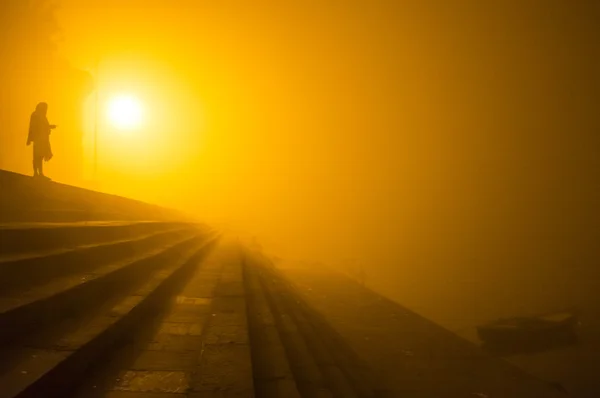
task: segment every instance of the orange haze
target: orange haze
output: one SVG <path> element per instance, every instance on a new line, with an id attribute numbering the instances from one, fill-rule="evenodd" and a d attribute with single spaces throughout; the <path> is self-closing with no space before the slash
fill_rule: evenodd
<path id="1" fill-rule="evenodd" d="M 258 236 L 272 251 L 292 258 L 305 257 L 333 263 L 352 257 L 367 263 L 373 279 L 406 295 L 425 291 L 429 300 L 460 298 L 466 288 L 477 298 L 479 282 L 454 284 L 455 279 L 486 276 L 498 281 L 498 291 L 505 292 L 517 271 L 527 270 L 524 283 L 534 283 L 542 268 L 589 264 L 599 258 L 594 237 L 599 232 L 600 174 L 598 8 L 595 2 L 454 1 L 329 1 L 269 2 L 62 0 L 56 15 L 61 30 L 57 53 L 73 67 L 96 76 L 101 114 L 108 99 L 123 93 L 141 98 L 146 110 L 143 130 L 129 135 L 113 130 L 102 116 L 99 120 L 98 177 L 102 189 L 187 210 L 208 221 L 228 223 Z M 90 91 L 82 111 L 83 182 L 93 177 L 94 94 Z M 36 104 L 35 87 L 27 87 L 29 99 L 21 102 L 15 160 L 2 166 L 29 172 L 29 149 L 20 144 L 28 115 Z M 55 132 L 56 162 L 47 166 L 58 180 L 71 181 L 73 169 L 60 153 L 70 129 Z M 50 120 L 60 125 L 71 116 L 50 101 Z"/>

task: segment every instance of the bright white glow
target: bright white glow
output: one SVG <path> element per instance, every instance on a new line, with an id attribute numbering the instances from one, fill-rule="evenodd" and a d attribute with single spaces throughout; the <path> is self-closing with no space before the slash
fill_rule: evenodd
<path id="1" fill-rule="evenodd" d="M 127 130 L 135 129 L 142 124 L 143 110 L 141 103 L 134 97 L 130 96 L 118 96 L 109 101 L 108 106 L 108 117 L 111 124 L 118 129 Z"/>

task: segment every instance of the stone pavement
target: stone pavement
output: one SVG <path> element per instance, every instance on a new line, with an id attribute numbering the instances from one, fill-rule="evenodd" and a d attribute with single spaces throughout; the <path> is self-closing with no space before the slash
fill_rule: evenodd
<path id="1" fill-rule="evenodd" d="M 565 396 L 554 387 L 523 372 L 514 366 L 500 359 L 490 357 L 476 347 L 439 326 L 365 288 L 348 278 L 334 271 L 302 268 L 282 268 L 284 274 L 292 283 L 301 298 L 314 308 L 314 317 L 332 328 L 377 375 L 380 383 L 398 397 L 431 397 L 442 398 L 469 397 L 492 398 L 502 397 L 521 398 L 548 398 Z"/>
<path id="2" fill-rule="evenodd" d="M 93 379 L 75 395 L 83 397 L 131 398 L 152 397 L 156 398 L 237 397 L 253 397 L 254 393 L 244 286 L 240 248 L 233 240 L 226 240 L 218 243 L 211 253 L 200 263 L 193 274 L 150 332 L 150 336 L 141 337 L 143 344 L 130 355 L 133 360 L 124 362 L 120 369 L 112 372 L 114 376 L 99 388 L 104 391 L 93 391 L 98 388 Z"/>

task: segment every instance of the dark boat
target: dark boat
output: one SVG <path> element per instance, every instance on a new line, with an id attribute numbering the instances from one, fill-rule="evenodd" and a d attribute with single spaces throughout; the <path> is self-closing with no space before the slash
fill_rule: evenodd
<path id="1" fill-rule="evenodd" d="M 518 317 L 502 319 L 488 324 L 477 327 L 478 336 L 485 345 L 492 346 L 496 346 L 530 348 L 552 345 L 573 341 L 575 334 L 574 328 L 577 322 L 575 313 L 569 312 L 560 312 L 531 317 Z"/>

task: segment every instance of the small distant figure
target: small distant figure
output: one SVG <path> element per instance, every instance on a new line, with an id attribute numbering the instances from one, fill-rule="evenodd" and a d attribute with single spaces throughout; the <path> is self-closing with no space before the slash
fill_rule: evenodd
<path id="1" fill-rule="evenodd" d="M 56 128 L 58 126 L 49 124 L 47 117 L 48 103 L 42 102 L 37 105 L 35 111 L 31 114 L 27 144 L 28 147 L 33 142 L 33 161 L 34 177 L 39 177 L 49 179 L 44 175 L 43 168 L 44 161 L 48 162 L 53 156 L 50 143 L 50 138 L 51 130 Z"/>

